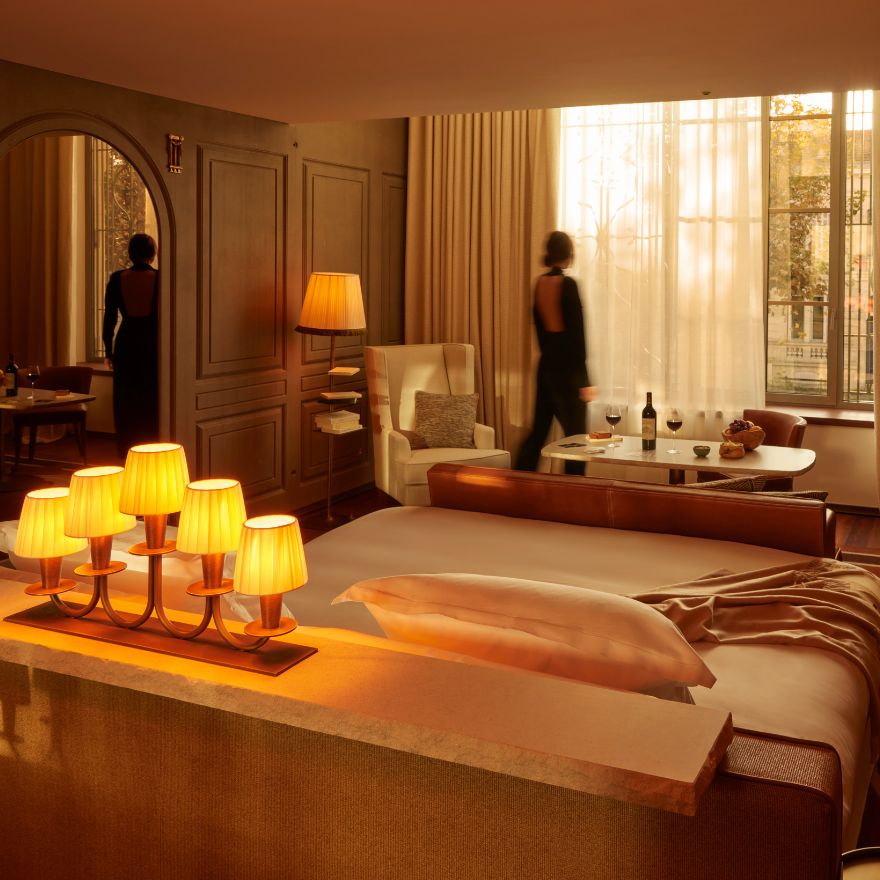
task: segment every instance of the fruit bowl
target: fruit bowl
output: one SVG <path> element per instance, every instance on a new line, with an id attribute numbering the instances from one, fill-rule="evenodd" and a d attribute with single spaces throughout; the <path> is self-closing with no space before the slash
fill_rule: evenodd
<path id="1" fill-rule="evenodd" d="M 746 451 L 752 450 L 761 445 L 765 438 L 765 432 L 761 427 L 749 421 L 736 419 L 722 432 L 722 436 L 725 441 L 731 441 L 737 443 L 741 443 Z"/>

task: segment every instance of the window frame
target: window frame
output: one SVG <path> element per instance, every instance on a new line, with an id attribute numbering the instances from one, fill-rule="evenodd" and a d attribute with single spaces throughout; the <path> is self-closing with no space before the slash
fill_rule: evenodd
<path id="1" fill-rule="evenodd" d="M 873 410 L 874 402 L 849 402 L 844 400 L 844 377 L 845 373 L 843 335 L 844 319 L 844 300 L 846 268 L 845 211 L 847 176 L 846 132 L 847 92 L 833 92 L 831 115 L 830 172 L 831 187 L 829 209 L 829 263 L 827 313 L 827 393 L 823 395 L 797 394 L 766 391 L 766 403 L 790 406 L 837 408 L 853 410 Z M 762 101 L 762 123 L 763 177 L 765 189 L 763 226 L 764 236 L 764 269 L 765 389 L 769 378 L 769 311 L 771 304 L 790 304 L 785 300 L 770 300 L 770 220 L 772 215 L 796 212 L 770 208 L 770 143 L 772 120 L 776 118 L 791 120 L 829 118 L 827 113 L 808 113 L 798 116 L 770 117 L 771 96 L 763 96 Z"/>

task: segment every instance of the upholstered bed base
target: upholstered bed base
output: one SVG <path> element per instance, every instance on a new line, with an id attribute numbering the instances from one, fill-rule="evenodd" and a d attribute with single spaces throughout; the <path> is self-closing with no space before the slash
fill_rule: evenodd
<path id="1" fill-rule="evenodd" d="M 0 749 L 0 808 L 8 819 L 0 853 L 0 876 L 25 880 L 172 880 L 211 877 L 220 880 L 291 878 L 298 880 L 512 880 L 608 880 L 768 880 L 830 880 L 836 876 L 839 849 L 840 779 L 836 756 L 830 749 L 747 734 L 736 735 L 723 768 L 691 818 L 143 693 L 0 662 L 4 726 Z"/>

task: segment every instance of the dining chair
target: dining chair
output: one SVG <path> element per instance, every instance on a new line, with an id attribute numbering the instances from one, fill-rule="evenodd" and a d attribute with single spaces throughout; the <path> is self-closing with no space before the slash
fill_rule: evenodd
<path id="1" fill-rule="evenodd" d="M 87 464 L 87 439 L 86 430 L 87 406 L 81 402 L 44 410 L 34 409 L 14 413 L 12 418 L 14 441 L 14 457 L 15 467 L 19 465 L 22 435 L 25 428 L 29 429 L 28 461 L 34 461 L 37 428 L 49 425 L 70 425 L 73 429 L 78 449 L 84 464 Z M 42 368 L 40 377 L 34 382 L 34 387 L 39 389 L 60 390 L 66 389 L 72 392 L 87 394 L 90 388 L 93 371 L 91 367 L 79 366 L 55 366 Z M 24 390 L 29 386 L 22 369 L 19 375 L 19 387 Z"/>
<path id="2" fill-rule="evenodd" d="M 799 416 L 773 410 L 743 409 L 743 419 L 760 426 L 765 432 L 764 444 L 790 448 L 801 448 L 807 424 L 806 420 Z M 772 477 L 765 481 L 763 491 L 793 491 L 793 477 Z M 698 476 L 698 483 L 724 478 L 724 473 L 701 472 Z"/>

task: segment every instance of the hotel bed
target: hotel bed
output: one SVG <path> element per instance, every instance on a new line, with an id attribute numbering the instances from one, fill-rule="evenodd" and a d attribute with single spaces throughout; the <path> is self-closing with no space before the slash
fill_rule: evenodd
<path id="1" fill-rule="evenodd" d="M 356 580 L 416 573 L 467 572 L 565 584 L 629 596 L 704 577 L 720 570 L 738 573 L 784 566 L 798 567 L 833 553 L 833 515 L 819 502 L 753 498 L 733 494 L 439 465 L 428 476 L 435 507 L 393 508 L 375 512 L 308 543 L 309 584 L 286 599 L 289 611 L 299 620 L 301 633 L 443 657 L 445 652 L 390 644 L 368 609 L 361 603 L 330 604 Z M 825 803 L 802 825 L 810 843 L 789 835 L 778 838 L 778 848 L 791 851 L 794 875 L 832 880 L 840 851 L 856 844 L 871 768 L 870 687 L 861 672 L 843 656 L 822 648 L 772 644 L 729 645 L 696 642 L 694 648 L 718 679 L 713 688 L 693 687 L 691 692 L 696 705 L 729 711 L 739 735 L 691 828 L 670 830 L 661 817 L 627 812 L 623 825 L 642 825 L 645 833 L 669 835 L 670 847 L 692 837 L 698 850 L 718 838 L 719 861 L 704 877 L 779 877 L 780 854 L 741 853 L 735 826 L 749 808 L 750 794 L 728 801 L 730 780 L 750 780 L 783 799 L 767 816 L 786 816 L 786 792 L 791 792 L 791 810 L 804 811 L 803 795 Z M 170 604 L 188 607 L 180 588 L 192 579 L 197 561 L 183 558 L 178 571 L 168 572 Z M 227 604 L 228 615 L 250 620 L 256 610 L 245 597 L 235 597 Z M 806 848 L 818 854 L 808 876 L 794 854 Z M 672 876 L 670 864 L 688 862 L 669 853 L 656 876 Z M 606 846 L 626 846 L 607 826 L 594 833 L 607 836 Z M 631 866 L 625 877 L 655 876 L 644 867 Z M 743 744 L 757 745 L 758 751 L 743 759 Z M 701 857 L 711 864 L 714 854 L 706 849 Z M 777 818 L 782 836 L 787 822 Z"/>

